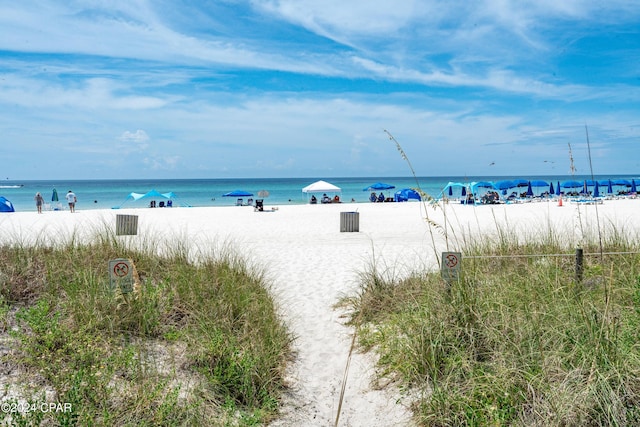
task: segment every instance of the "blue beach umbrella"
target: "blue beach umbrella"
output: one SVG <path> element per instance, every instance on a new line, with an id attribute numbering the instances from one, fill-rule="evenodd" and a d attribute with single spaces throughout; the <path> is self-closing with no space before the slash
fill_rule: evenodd
<path id="1" fill-rule="evenodd" d="M 52 201 L 56 202 L 59 201 L 58 193 L 56 189 L 54 187 L 52 194 L 51 202 Z"/>
<path id="2" fill-rule="evenodd" d="M 631 186 L 631 182 L 629 180 L 623 179 L 615 179 L 617 180 L 613 180 L 612 183 L 613 185 L 630 187 Z"/>
<path id="3" fill-rule="evenodd" d="M 610 195 L 611 194 L 613 193 L 612 182 L 610 179 L 608 180 L 607 191 Z"/>
<path id="4" fill-rule="evenodd" d="M 241 190 L 235 190 L 222 195 L 224 196 L 222 197 L 248 197 L 253 196 L 253 194 L 249 192 Z"/>
<path id="5" fill-rule="evenodd" d="M 635 185 L 635 181 L 633 178 L 631 181 L 631 190 L 629 190 L 633 193 L 636 193 L 637 192 L 636 183 Z"/>
<path id="6" fill-rule="evenodd" d="M 517 186 L 512 180 L 502 180 L 494 183 L 494 185 L 497 189 L 502 190 L 504 191 Z"/>
<path id="7" fill-rule="evenodd" d="M 378 182 L 376 183 L 371 185 L 363 189 L 363 191 L 381 190 L 385 190 L 394 189 L 395 187 L 394 185 Z"/>
<path id="8" fill-rule="evenodd" d="M 552 181 L 550 184 L 549 194 L 553 195 L 555 192 L 555 190 Z"/>
<path id="9" fill-rule="evenodd" d="M 532 197 L 534 194 L 533 195 L 532 185 L 530 181 L 527 186 L 527 190 L 526 194 L 528 197 Z"/>
<path id="10" fill-rule="evenodd" d="M 530 183 L 532 187 L 548 187 L 549 185 L 549 183 L 543 180 L 531 180 Z"/>
<path id="11" fill-rule="evenodd" d="M 583 182 L 578 181 L 574 181 L 570 180 L 571 181 L 566 181 L 561 184 L 562 186 L 562 188 L 578 188 L 583 187 L 585 183 Z"/>
<path id="12" fill-rule="evenodd" d="M 594 186 L 593 197 L 600 197 L 599 188 L 599 183 L 596 181 Z"/>
<path id="13" fill-rule="evenodd" d="M 556 195 L 561 195 L 561 188 L 560 181 L 557 181 L 556 191 Z"/>

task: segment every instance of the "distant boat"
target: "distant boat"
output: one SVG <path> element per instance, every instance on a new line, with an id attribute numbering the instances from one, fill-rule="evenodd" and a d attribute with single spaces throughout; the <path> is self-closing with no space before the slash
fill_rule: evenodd
<path id="1" fill-rule="evenodd" d="M 0 185 L 0 188 L 20 188 L 24 186 L 23 184 L 18 184 L 20 185 Z"/>

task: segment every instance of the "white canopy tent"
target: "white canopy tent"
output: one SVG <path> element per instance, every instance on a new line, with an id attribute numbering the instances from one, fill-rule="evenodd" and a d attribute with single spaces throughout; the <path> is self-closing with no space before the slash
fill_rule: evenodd
<path id="1" fill-rule="evenodd" d="M 303 188 L 302 191 L 304 193 L 334 193 L 341 192 L 341 188 L 322 180 L 313 183 Z"/>

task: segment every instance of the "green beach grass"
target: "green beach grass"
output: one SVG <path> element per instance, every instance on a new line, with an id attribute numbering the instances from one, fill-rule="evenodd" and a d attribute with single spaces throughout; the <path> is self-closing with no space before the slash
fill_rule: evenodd
<path id="1" fill-rule="evenodd" d="M 342 301 L 350 310 L 351 324 L 355 326 L 361 350 L 377 352 L 382 377 L 396 382 L 414 402 L 413 411 L 419 426 L 619 426 L 640 425 L 640 258 L 637 236 L 611 229 L 601 238 L 588 239 L 583 248 L 586 255 L 582 282 L 576 283 L 574 257 L 555 254 L 571 254 L 576 249 L 561 245 L 563 239 L 553 231 L 537 233 L 543 240 L 523 244 L 517 234 L 503 228 L 494 241 L 467 241 L 464 251 L 462 276 L 450 286 L 445 285 L 439 273 L 415 273 L 407 277 L 398 277 L 392 269 L 373 264 L 362 274 L 359 293 Z M 629 252 L 614 255 L 607 252 Z"/>
<path id="2" fill-rule="evenodd" d="M 263 424 L 276 417 L 280 395 L 284 388 L 284 370 L 290 358 L 291 336 L 279 315 L 263 272 L 249 267 L 247 262 L 229 251 L 216 257 L 205 257 L 197 262 L 189 261 L 187 246 L 178 242 L 160 251 L 152 242 L 143 242 L 142 249 L 132 249 L 107 232 L 98 233 L 91 244 L 68 243 L 52 246 L 41 243 L 0 247 L 0 329 L 2 357 L 4 403 L 20 409 L 26 402 L 36 409 L 22 414 L 0 412 L 0 421 L 14 425 L 142 426 L 171 425 L 247 426 Z M 115 258 L 133 259 L 141 280 L 133 294 L 109 291 L 108 261 Z M 68 406 L 48 411 L 41 410 L 40 403 L 59 403 Z"/>

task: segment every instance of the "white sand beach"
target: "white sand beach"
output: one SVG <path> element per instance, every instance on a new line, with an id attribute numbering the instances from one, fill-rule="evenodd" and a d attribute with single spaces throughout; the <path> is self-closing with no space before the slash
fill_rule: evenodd
<path id="1" fill-rule="evenodd" d="M 292 392 L 286 396 L 281 418 L 273 426 L 329 426 L 335 422 L 353 330 L 345 325 L 344 313 L 333 307 L 339 299 L 356 291 L 359 273 L 365 271 L 374 261 L 379 269 L 401 276 L 413 270 L 438 269 L 437 260 L 443 250 L 459 250 L 461 242 L 492 238 L 501 229 L 516 233 L 523 239 L 531 239 L 551 229 L 556 230 L 569 245 L 577 245 L 583 235 L 595 232 L 598 221 L 603 232 L 614 226 L 619 232 L 638 234 L 640 200 L 607 200 L 601 205 L 580 205 L 566 201 L 561 208 L 556 201 L 502 205 L 470 206 L 453 203 L 434 209 L 417 202 L 399 203 L 309 205 L 281 206 L 275 212 L 256 212 L 250 207 L 136 209 L 59 211 L 42 213 L 13 213 L 0 215 L 0 242 L 66 241 L 87 239 L 104 227 L 115 227 L 116 215 L 126 214 L 139 216 L 138 236 L 118 237 L 124 239 L 171 240 L 189 243 L 195 252 L 215 249 L 216 245 L 232 245 L 235 250 L 256 265 L 265 269 L 284 318 L 296 337 L 294 344 L 296 357 L 288 372 Z M 410 400 L 391 385 L 382 389 L 372 386 L 375 370 L 374 356 L 354 353 L 350 365 L 340 420 L 341 426 L 411 426 Z M 359 232 L 340 232 L 340 212 L 357 211 L 359 215 Z M 426 213 L 436 226 L 430 229 L 424 219 Z"/>

